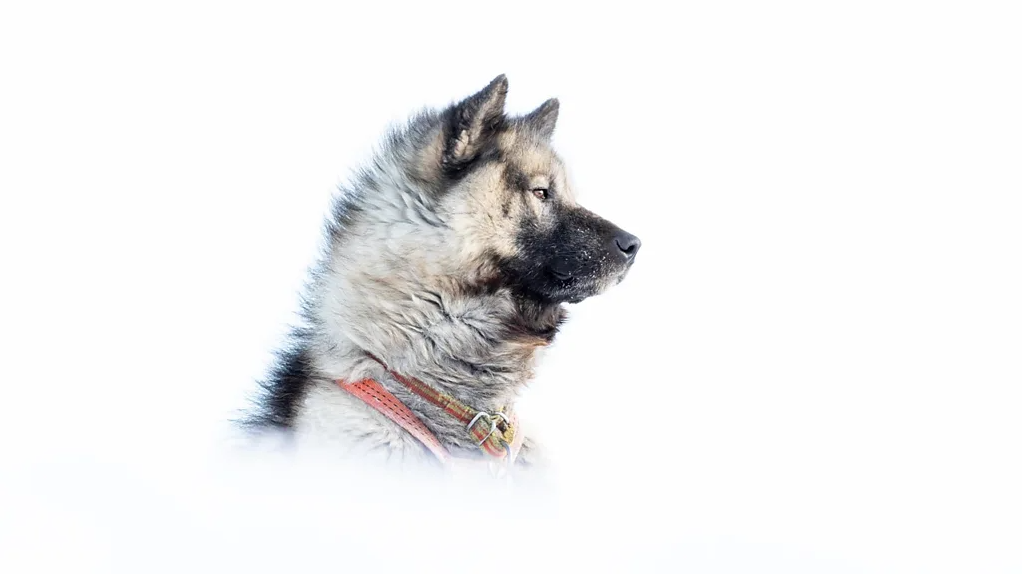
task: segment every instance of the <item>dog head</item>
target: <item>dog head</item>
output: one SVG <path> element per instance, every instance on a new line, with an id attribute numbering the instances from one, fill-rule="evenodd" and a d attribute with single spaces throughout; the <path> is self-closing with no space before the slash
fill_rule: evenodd
<path id="1" fill-rule="evenodd" d="M 600 293 L 623 280 L 634 261 L 640 246 L 639 239 L 577 204 L 564 164 L 550 146 L 560 104 L 553 98 L 526 115 L 513 117 L 504 114 L 504 104 L 509 84 L 502 74 L 479 92 L 441 111 L 438 125 L 419 152 L 420 174 L 437 181 L 437 196 L 458 249 L 466 262 L 488 262 L 502 283 L 523 297 L 542 303 L 577 302 Z"/>

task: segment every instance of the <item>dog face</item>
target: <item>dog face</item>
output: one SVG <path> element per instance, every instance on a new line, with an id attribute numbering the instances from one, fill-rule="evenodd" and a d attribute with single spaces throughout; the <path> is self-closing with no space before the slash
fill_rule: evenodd
<path id="1" fill-rule="evenodd" d="M 438 165 L 445 183 L 441 192 L 454 236 L 468 260 L 488 260 L 499 275 L 500 282 L 525 297 L 543 303 L 577 302 L 602 292 L 623 279 L 633 263 L 640 246 L 639 239 L 576 203 L 563 163 L 549 145 L 558 114 L 558 101 L 552 98 L 524 117 L 508 117 L 503 113 L 508 81 L 501 75 L 481 91 L 444 111 L 432 165 Z"/>

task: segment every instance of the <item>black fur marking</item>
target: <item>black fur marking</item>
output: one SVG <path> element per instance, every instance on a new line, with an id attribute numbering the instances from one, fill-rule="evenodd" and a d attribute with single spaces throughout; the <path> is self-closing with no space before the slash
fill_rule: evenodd
<path id="1" fill-rule="evenodd" d="M 506 186 L 510 189 L 514 189 L 522 191 L 528 191 L 530 184 L 529 178 L 526 173 L 517 166 L 512 163 L 507 163 L 504 165 L 503 176 Z"/>
<path id="2" fill-rule="evenodd" d="M 527 338 L 537 339 L 545 344 L 552 342 L 559 329 L 567 319 L 567 312 L 560 304 L 552 303 L 539 303 L 529 299 L 519 299 L 518 304 L 518 312 L 513 322 L 507 326 L 509 337 L 518 339 Z"/>
<path id="3" fill-rule="evenodd" d="M 517 256 L 499 259 L 498 265 L 514 290 L 522 297 L 544 304 L 580 301 L 594 294 L 600 282 L 610 276 L 622 273 L 627 265 L 617 254 L 612 252 L 614 235 L 621 231 L 610 222 L 580 207 L 564 205 L 555 201 L 549 203 L 549 213 L 545 216 L 553 220 L 542 223 L 531 220 L 524 221 L 517 236 L 518 250 Z"/>
<path id="4" fill-rule="evenodd" d="M 265 380 L 260 381 L 261 393 L 257 401 L 258 409 L 241 423 L 247 426 L 252 427 L 287 429 L 293 425 L 300 403 L 303 399 L 314 376 L 311 357 L 305 347 L 305 334 L 297 330 L 292 339 L 292 346 L 286 350 L 278 353 L 276 362 Z"/>

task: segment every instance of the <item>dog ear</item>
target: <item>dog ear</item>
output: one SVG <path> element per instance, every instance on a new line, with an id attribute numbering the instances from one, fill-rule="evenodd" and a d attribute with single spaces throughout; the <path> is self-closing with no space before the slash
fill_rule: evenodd
<path id="1" fill-rule="evenodd" d="M 552 137 L 558 116 L 559 110 L 559 100 L 556 98 L 551 98 L 543 103 L 537 108 L 522 118 L 522 123 L 528 126 L 539 134 L 543 139 L 548 140 Z"/>
<path id="2" fill-rule="evenodd" d="M 507 76 L 501 74 L 492 80 L 485 88 L 453 106 L 448 112 L 448 123 L 445 137 L 443 159 L 445 167 L 456 169 L 475 158 L 483 147 L 486 141 L 499 127 L 504 120 L 504 107 L 508 86 Z"/>

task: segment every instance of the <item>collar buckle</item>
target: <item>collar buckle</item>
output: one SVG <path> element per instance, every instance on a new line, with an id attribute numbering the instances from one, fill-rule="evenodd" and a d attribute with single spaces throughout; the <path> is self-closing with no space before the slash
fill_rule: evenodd
<path id="1" fill-rule="evenodd" d="M 504 413 L 498 412 L 492 414 L 484 411 L 479 411 L 466 426 L 466 430 L 470 433 L 477 422 L 482 419 L 490 423 L 490 430 L 476 445 L 481 447 L 492 435 L 498 431 L 498 418 L 502 420 L 506 428 L 510 426 L 511 422 Z M 499 436 L 505 448 L 510 452 L 510 446 L 503 440 L 503 436 Z"/>

